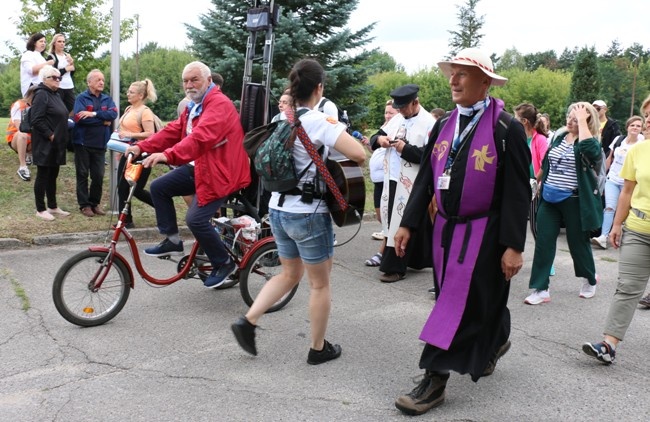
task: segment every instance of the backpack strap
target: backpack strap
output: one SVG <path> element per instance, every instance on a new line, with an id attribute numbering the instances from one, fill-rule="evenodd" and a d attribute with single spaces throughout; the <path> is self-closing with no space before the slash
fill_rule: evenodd
<path id="1" fill-rule="evenodd" d="M 323 112 L 324 112 L 324 106 L 327 101 L 330 101 L 327 98 L 323 97 L 319 103 L 318 107 L 318 111 Z"/>

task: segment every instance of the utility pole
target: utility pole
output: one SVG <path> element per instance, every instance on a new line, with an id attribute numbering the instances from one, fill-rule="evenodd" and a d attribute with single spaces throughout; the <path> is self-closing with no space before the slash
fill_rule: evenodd
<path id="1" fill-rule="evenodd" d="M 630 116 L 631 118 L 634 114 L 634 107 L 635 97 L 636 83 L 638 68 L 639 54 L 634 52 L 630 52 L 630 54 L 634 56 L 633 65 L 634 63 L 634 71 L 632 87 L 631 101 L 630 112 Z"/>
<path id="2" fill-rule="evenodd" d="M 136 61 L 135 80 L 139 80 L 139 76 L 138 78 L 139 72 L 139 31 L 140 27 L 139 20 L 139 14 L 135 14 L 136 24 L 136 53 L 135 57 Z"/>

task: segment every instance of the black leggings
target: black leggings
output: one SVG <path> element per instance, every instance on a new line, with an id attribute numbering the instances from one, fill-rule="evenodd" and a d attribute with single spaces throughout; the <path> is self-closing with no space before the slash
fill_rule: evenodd
<path id="1" fill-rule="evenodd" d="M 123 155 L 118 165 L 118 177 L 119 181 L 117 190 L 118 194 L 118 211 L 122 210 L 129 193 L 130 186 L 124 177 L 124 171 L 126 164 L 126 156 Z M 149 168 L 143 168 L 141 175 L 137 182 L 134 197 L 147 204 L 154 207 L 150 192 L 144 189 L 152 170 L 150 166 Z M 133 221 L 132 216 L 132 209 L 131 212 L 127 217 L 126 222 L 129 223 Z"/>
<path id="2" fill-rule="evenodd" d="M 46 206 L 44 198 L 47 197 L 47 208 L 54 209 L 58 207 L 56 197 L 56 184 L 59 173 L 60 166 L 56 165 L 57 166 L 37 166 L 36 178 L 34 184 L 35 205 L 38 212 L 46 211 Z"/>

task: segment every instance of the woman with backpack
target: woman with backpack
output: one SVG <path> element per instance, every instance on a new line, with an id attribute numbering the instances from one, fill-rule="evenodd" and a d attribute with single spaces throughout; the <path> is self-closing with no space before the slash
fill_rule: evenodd
<path id="1" fill-rule="evenodd" d="M 146 106 L 146 102 L 155 102 L 157 98 L 155 88 L 151 80 L 146 80 L 133 82 L 129 87 L 126 94 L 129 105 L 125 110 L 119 121 L 117 132 L 121 140 L 132 145 L 139 141 L 147 138 L 156 132 L 155 122 L 157 118 L 150 108 Z M 122 210 L 131 187 L 123 176 L 126 163 L 126 156 L 122 156 L 118 166 L 118 210 Z M 151 167 L 143 168 L 134 193 L 134 197 L 153 207 L 153 203 L 150 192 L 144 189 L 151 172 Z M 134 228 L 132 212 L 126 218 L 125 227 Z"/>
<path id="2" fill-rule="evenodd" d="M 590 175 L 590 169 L 582 164 L 583 159 L 593 162 L 600 160 L 602 155 L 601 147 L 597 138 L 599 129 L 598 113 L 591 104 L 584 102 L 570 104 L 568 109 L 565 128 L 559 129 L 542 163 L 542 172 L 536 177 L 541 183 L 541 198 L 537 214 L 537 236 L 529 286 L 534 291 L 523 301 L 527 304 L 536 305 L 550 301 L 549 286 L 549 276 L 556 252 L 556 243 L 563 221 L 566 227 L 566 234 L 576 276 L 584 279 L 579 295 L 582 298 L 590 298 L 595 295 L 597 280 L 593 255 L 589 239 L 589 232 L 602 226 L 602 201 L 596 180 Z"/>
<path id="3" fill-rule="evenodd" d="M 333 233 L 332 220 L 327 205 L 319 193 L 326 190 L 322 177 L 318 177 L 316 166 L 300 139 L 295 137 L 292 152 L 296 174 L 303 174 L 295 191 L 288 193 L 273 192 L 269 203 L 271 228 L 277 245 L 282 271 L 266 283 L 248 312 L 231 326 L 239 345 L 247 352 L 256 356 L 255 331 L 259 318 L 275 303 L 298 284 L 306 271 L 310 285 L 309 313 L 311 330 L 311 342 L 307 360 L 309 364 L 316 365 L 338 358 L 341 353 L 341 346 L 328 342 L 325 338 L 331 304 L 330 277 L 333 259 Z M 323 96 L 325 73 L 321 65 L 313 59 L 303 59 L 294 65 L 289 75 L 289 86 L 294 117 L 304 129 L 315 149 L 328 155 L 333 149 L 360 165 L 364 163 L 366 156 L 365 148 L 345 131 L 347 126 L 314 109 Z"/>
<path id="4" fill-rule="evenodd" d="M 591 238 L 591 243 L 603 249 L 607 249 L 607 243 L 618 201 L 625 180 L 619 176 L 619 174 L 623 166 L 624 161 L 628 151 L 633 145 L 637 143 L 639 135 L 642 129 L 643 119 L 639 116 L 631 116 L 626 123 L 626 128 L 627 136 L 620 135 L 612 144 L 609 155 L 607 159 L 607 166 L 609 169 L 605 186 L 605 208 L 603 212 L 603 222 L 600 236 Z"/>

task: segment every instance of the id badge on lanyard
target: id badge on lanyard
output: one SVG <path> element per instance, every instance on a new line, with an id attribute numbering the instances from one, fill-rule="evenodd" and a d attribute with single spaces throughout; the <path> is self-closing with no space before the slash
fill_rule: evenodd
<path id="1" fill-rule="evenodd" d="M 448 190 L 450 185 L 450 180 L 451 178 L 448 172 L 446 172 L 442 174 L 442 175 L 438 177 L 437 184 L 437 189 L 440 190 Z"/>

